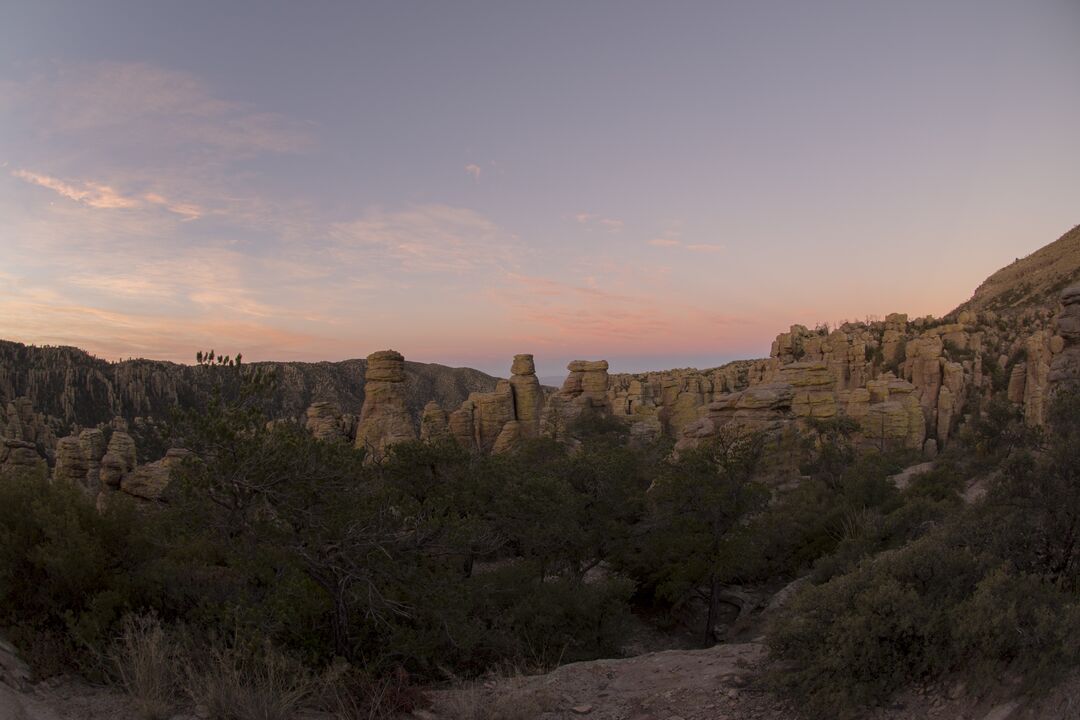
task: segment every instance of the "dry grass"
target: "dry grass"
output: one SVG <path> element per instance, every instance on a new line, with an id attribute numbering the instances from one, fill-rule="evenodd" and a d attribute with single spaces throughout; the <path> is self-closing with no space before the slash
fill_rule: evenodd
<path id="1" fill-rule="evenodd" d="M 243 652 L 230 648 L 212 648 L 207 651 L 204 661 L 188 670 L 187 689 L 192 701 L 205 710 L 212 720 L 287 720 L 295 715 L 302 703 L 315 689 L 315 682 L 307 671 L 270 646 L 258 652 Z"/>
<path id="2" fill-rule="evenodd" d="M 121 683 L 134 703 L 137 714 L 143 720 L 164 720 L 170 717 L 176 699 L 178 683 L 177 669 L 178 653 L 175 644 L 170 641 L 156 617 L 150 616 L 128 616 L 123 622 L 121 635 L 113 646 L 110 656 L 119 676 Z"/>
<path id="3" fill-rule="evenodd" d="M 501 685 L 491 688 L 478 683 L 466 684 L 445 693 L 437 704 L 440 717 L 445 717 L 451 720 L 533 720 L 552 707 L 551 698 L 522 688 L 517 680 L 511 679 L 502 681 Z"/>
<path id="4" fill-rule="evenodd" d="M 424 705 L 423 697 L 417 688 L 411 685 L 407 673 L 401 670 L 382 677 L 374 678 L 358 669 L 342 664 L 329 669 L 320 682 L 318 706 L 338 720 L 381 720 L 385 718 L 398 718 Z"/>

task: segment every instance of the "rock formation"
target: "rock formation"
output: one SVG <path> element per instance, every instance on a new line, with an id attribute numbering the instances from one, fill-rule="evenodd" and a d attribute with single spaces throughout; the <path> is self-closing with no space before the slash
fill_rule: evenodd
<path id="1" fill-rule="evenodd" d="M 161 501 L 170 482 L 173 469 L 181 464 L 191 453 L 186 450 L 172 447 L 161 460 L 138 466 L 131 472 L 123 476 L 119 486 L 121 491 L 137 499 L 149 501 Z"/>
<path id="2" fill-rule="evenodd" d="M 568 374 L 561 388 L 549 398 L 541 417 L 542 432 L 547 436 L 560 440 L 571 439 L 570 432 L 574 423 L 589 411 L 605 412 L 610 411 L 611 403 L 608 393 L 609 378 L 607 360 L 594 361 L 576 360 L 567 364 Z"/>
<path id="3" fill-rule="evenodd" d="M 453 438 L 450 428 L 448 413 L 439 406 L 437 402 L 431 400 L 425 407 L 421 417 L 420 434 L 420 439 L 425 442 L 439 443 L 447 441 Z"/>
<path id="4" fill-rule="evenodd" d="M 417 439 L 410 414 L 406 406 L 406 397 L 404 357 L 394 350 L 383 350 L 368 355 L 364 389 L 365 397 L 356 430 L 355 446 L 366 450 L 373 459 L 381 458 L 391 444 Z"/>
<path id="5" fill-rule="evenodd" d="M 56 447 L 56 462 L 53 475 L 56 482 L 67 482 L 82 488 L 88 492 L 96 492 L 97 488 L 91 487 L 86 479 L 90 466 L 83 446 L 80 442 L 78 437 L 68 436 L 59 440 Z"/>
<path id="6" fill-rule="evenodd" d="M 733 425 L 780 434 L 831 418 L 846 417 L 857 421 L 857 441 L 869 446 L 921 449 L 929 456 L 948 446 L 960 426 L 991 399 L 1008 398 L 1031 425 L 1043 424 L 1053 392 L 1080 379 L 1080 226 L 1056 242 L 992 275 L 967 302 L 942 319 L 892 313 L 884 318 L 811 329 L 798 324 L 777 335 L 768 358 L 736 362 L 706 370 L 687 369 L 612 375 L 605 360 L 573 360 L 561 388 L 552 393 L 539 384 L 532 355 L 514 356 L 509 379 L 499 380 L 470 370 L 406 363 L 400 354 L 390 350 L 345 363 L 272 363 L 282 383 L 268 410 L 273 421 L 301 422 L 320 440 L 350 442 L 377 457 L 393 444 L 419 437 L 426 442 L 454 441 L 475 452 L 503 452 L 539 435 L 574 443 L 573 428 L 578 419 L 593 413 L 622 421 L 636 442 L 667 436 L 687 448 Z M 103 494 L 127 489 L 140 496 L 156 496 L 166 458 L 139 457 L 125 421 L 134 423 L 134 434 L 175 405 L 198 408 L 212 384 L 208 369 L 145 361 L 106 364 L 72 348 L 35 348 L 0 341 L 0 468 L 55 466 L 54 477 Z M 109 422 L 115 429 L 106 447 Z"/>
<path id="7" fill-rule="evenodd" d="M 349 427 L 354 424 L 346 419 L 341 410 L 334 402 L 320 401 L 309 406 L 305 414 L 305 427 L 318 439 L 330 442 L 349 440 L 350 430 L 355 431 L 355 427 Z"/>
<path id="8" fill-rule="evenodd" d="M 1080 389 L 1080 283 L 1066 288 L 1061 294 L 1062 309 L 1056 320 L 1057 337 L 1060 341 L 1052 344 L 1051 349 L 1057 351 L 1048 373 L 1048 382 L 1054 386 L 1054 390 L 1067 389 Z"/>
<path id="9" fill-rule="evenodd" d="M 520 425 L 519 432 L 522 437 L 537 437 L 540 432 L 540 426 L 544 397 L 539 381 L 536 375 L 533 354 L 519 354 L 514 357 L 511 369 L 512 374 L 509 382 L 513 396 L 514 418 Z"/>

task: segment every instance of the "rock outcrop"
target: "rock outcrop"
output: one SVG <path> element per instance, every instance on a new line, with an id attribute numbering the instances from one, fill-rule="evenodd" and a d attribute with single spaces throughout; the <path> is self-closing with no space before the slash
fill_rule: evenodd
<path id="1" fill-rule="evenodd" d="M 90 466 L 83 446 L 80 442 L 78 437 L 68 436 L 59 440 L 56 447 L 56 462 L 53 475 L 55 481 L 71 483 L 85 490 L 89 493 L 96 492 L 97 488 L 89 486 L 87 476 Z"/>
<path id="2" fill-rule="evenodd" d="M 420 439 L 425 442 L 438 443 L 445 442 L 453 438 L 450 428 L 448 413 L 434 401 L 430 401 L 425 407 L 421 417 L 420 430 Z"/>
<path id="3" fill-rule="evenodd" d="M 602 360 L 596 361 L 574 360 L 567 365 L 568 374 L 561 388 L 551 396 L 545 406 L 541 419 L 542 433 L 558 440 L 570 440 L 573 424 L 589 411 L 605 412 L 610 410 L 611 404 L 608 394 L 609 377 L 607 361 Z"/>
<path id="4" fill-rule="evenodd" d="M 350 439 L 350 434 L 355 434 L 355 420 L 350 420 L 345 417 L 339 407 L 332 402 L 320 401 L 313 404 L 307 408 L 305 415 L 305 426 L 317 439 L 329 442 L 344 441 Z"/>
<path id="5" fill-rule="evenodd" d="M 1048 383 L 1053 386 L 1054 391 L 1065 389 L 1075 390 L 1080 388 L 1080 283 L 1066 288 L 1061 294 L 1062 309 L 1056 320 L 1056 327 L 1058 342 L 1051 341 L 1051 350 L 1056 350 L 1047 377 Z"/>
<path id="6" fill-rule="evenodd" d="M 123 476 L 119 486 L 120 490 L 130 496 L 145 501 L 161 501 L 172 478 L 172 470 L 178 466 L 190 455 L 189 451 L 178 448 L 172 448 L 167 451 L 165 456 L 160 460 L 138 466 L 131 472 Z M 99 505 L 101 499 L 99 495 Z"/>
<path id="7" fill-rule="evenodd" d="M 387 448 L 395 443 L 418 439 L 408 408 L 405 383 L 404 357 L 395 350 L 383 350 L 368 355 L 364 389 L 365 397 L 356 430 L 355 446 L 366 450 L 372 459 L 378 459 L 385 455 Z"/>

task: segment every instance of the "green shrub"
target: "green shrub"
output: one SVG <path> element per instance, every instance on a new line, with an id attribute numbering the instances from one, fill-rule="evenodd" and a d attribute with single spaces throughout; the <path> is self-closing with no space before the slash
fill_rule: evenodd
<path id="1" fill-rule="evenodd" d="M 946 465 L 904 492 L 901 505 L 879 516 L 871 516 L 838 544 L 835 552 L 818 563 L 813 579 L 821 584 L 808 586 L 773 623 L 768 641 L 777 664 L 776 682 L 819 714 L 857 715 L 860 706 L 880 702 L 907 683 L 956 671 L 968 672 L 974 683 L 1006 670 L 1021 673 L 1031 685 L 1048 685 L 1080 660 L 1080 562 L 1074 541 L 1080 531 L 1080 397 L 1061 394 L 1050 408 L 1048 441 L 1037 454 L 1015 449 L 1001 462 L 1000 477 L 983 501 L 961 510 L 956 499 L 955 469 Z"/>
<path id="2" fill-rule="evenodd" d="M 101 671 L 96 661 L 113 637 L 119 620 L 127 613 L 149 607 L 156 590 L 146 571 L 153 555 L 146 524 L 129 501 L 119 497 L 100 513 L 91 499 L 75 486 L 48 482 L 42 476 L 11 472 L 0 474 L 0 623 L 11 628 L 12 640 L 24 646 L 36 644 L 36 637 L 52 638 L 57 656 L 51 659 L 32 653 L 42 671 L 77 669 L 92 673 Z"/>

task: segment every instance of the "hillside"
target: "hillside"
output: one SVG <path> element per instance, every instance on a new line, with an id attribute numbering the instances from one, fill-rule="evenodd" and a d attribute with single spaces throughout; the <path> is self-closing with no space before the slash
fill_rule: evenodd
<path id="1" fill-rule="evenodd" d="M 965 311 L 982 311 L 1013 312 L 1034 306 L 1041 307 L 1048 306 L 1056 309 L 1060 290 L 1080 280 L 1080 224 L 1067 232 L 1057 240 L 997 271 L 979 285 L 970 299 L 954 310 L 953 314 Z"/>
<path id="2" fill-rule="evenodd" d="M 0 340 L 0 405 L 27 396 L 35 410 L 55 420 L 58 435 L 76 425 L 90 428 L 119 416 L 129 421 L 137 417 L 166 418 L 174 406 L 190 407 L 205 399 L 210 387 L 205 369 L 176 363 L 139 359 L 110 363 L 74 347 L 40 347 Z M 337 362 L 252 362 L 252 366 L 276 368 L 279 384 L 266 412 L 273 418 L 299 418 L 313 401 L 335 402 L 344 413 L 358 413 L 364 400 L 366 360 L 354 359 Z M 406 403 L 414 419 L 418 419 L 424 404 L 433 399 L 456 407 L 472 392 L 493 390 L 497 379 L 477 370 L 406 361 L 407 390 Z"/>

